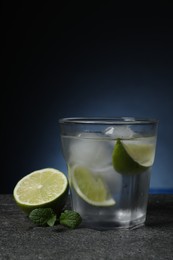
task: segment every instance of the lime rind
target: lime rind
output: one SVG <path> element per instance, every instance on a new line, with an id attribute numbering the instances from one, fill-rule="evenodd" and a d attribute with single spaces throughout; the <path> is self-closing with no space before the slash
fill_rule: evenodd
<path id="1" fill-rule="evenodd" d="M 106 200 L 100 202 L 96 201 L 94 201 L 90 199 L 82 193 L 80 189 L 77 188 L 76 191 L 81 198 L 86 202 L 91 205 L 101 207 L 105 207 L 114 206 L 116 203 L 114 199 L 112 198 L 110 198 Z"/>

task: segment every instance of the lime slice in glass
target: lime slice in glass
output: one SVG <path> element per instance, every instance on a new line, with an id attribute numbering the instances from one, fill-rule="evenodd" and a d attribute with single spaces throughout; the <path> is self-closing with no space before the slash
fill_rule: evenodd
<path id="1" fill-rule="evenodd" d="M 98 176 L 94 176 L 92 172 L 88 169 L 84 167 L 80 166 L 77 166 L 74 170 L 72 174 L 72 184 L 75 190 L 80 197 L 86 202 L 94 206 L 111 206 L 115 205 L 115 201 L 110 195 L 108 189 L 105 184 L 102 178 Z"/>
<path id="2" fill-rule="evenodd" d="M 119 139 L 118 138 L 114 148 L 112 156 L 112 163 L 114 168 L 118 173 L 126 175 L 133 175 L 141 173 L 145 171 L 150 167 L 152 166 L 154 159 L 154 144 L 138 142 L 128 141 L 130 142 L 125 142 Z"/>
<path id="3" fill-rule="evenodd" d="M 50 168 L 46 168 L 39 170 L 35 171 L 27 175 L 20 180 L 18 182 L 15 187 L 13 191 L 13 195 L 15 200 L 17 204 L 25 213 L 29 214 L 33 209 L 43 207 L 53 208 L 55 212 L 59 213 L 65 204 L 68 192 L 68 184 L 67 177 L 63 173 L 56 169 Z"/>

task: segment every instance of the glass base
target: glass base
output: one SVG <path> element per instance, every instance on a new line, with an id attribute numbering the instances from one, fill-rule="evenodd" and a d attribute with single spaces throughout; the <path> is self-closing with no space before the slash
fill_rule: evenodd
<path id="1" fill-rule="evenodd" d="M 139 228 L 145 225 L 146 216 L 142 216 L 144 217 L 141 217 L 132 221 L 90 221 L 92 220 L 88 221 L 87 219 L 83 219 L 81 226 L 81 227 L 85 228 L 89 228 L 97 230 L 109 230 L 122 229 L 126 229 L 130 230 Z"/>

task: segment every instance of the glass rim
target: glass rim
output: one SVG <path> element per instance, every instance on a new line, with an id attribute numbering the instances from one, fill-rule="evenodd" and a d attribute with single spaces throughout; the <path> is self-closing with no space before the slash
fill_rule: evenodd
<path id="1" fill-rule="evenodd" d="M 59 123 L 62 124 L 93 124 L 112 125 L 118 125 L 141 124 L 157 124 L 158 122 L 158 120 L 154 118 L 150 118 L 126 117 L 66 117 L 68 118 L 63 118 L 59 119 Z"/>

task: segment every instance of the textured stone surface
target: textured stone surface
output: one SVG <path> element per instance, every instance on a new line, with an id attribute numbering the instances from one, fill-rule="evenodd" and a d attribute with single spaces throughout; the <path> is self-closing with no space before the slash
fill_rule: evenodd
<path id="1" fill-rule="evenodd" d="M 84 260 L 101 259 L 109 260 L 114 259 L 120 259 L 124 260 L 129 259 L 169 259 L 173 259 L 173 195 L 150 195 L 149 200 L 148 211 L 146 225 L 142 228 L 131 230 L 115 230 L 101 231 L 84 228 L 80 228 L 73 230 L 69 230 L 60 226 L 50 227 L 36 227 L 24 214 L 16 205 L 11 195 L 0 195 L 0 216 L 1 220 L 0 231 L 0 260 L 9 259 L 9 260 L 18 259 L 30 260 L 37 259 L 73 259 L 80 259 Z"/>

